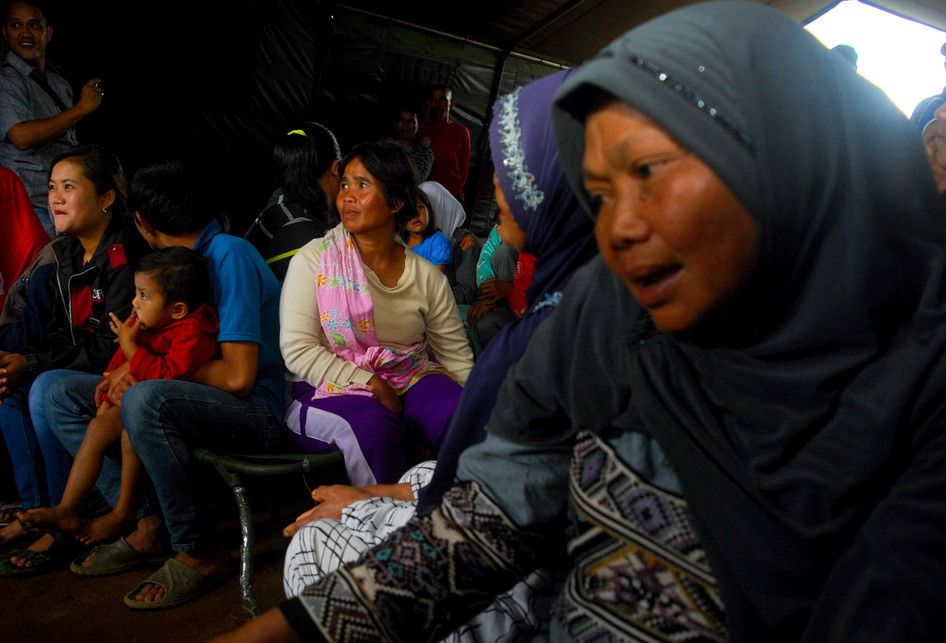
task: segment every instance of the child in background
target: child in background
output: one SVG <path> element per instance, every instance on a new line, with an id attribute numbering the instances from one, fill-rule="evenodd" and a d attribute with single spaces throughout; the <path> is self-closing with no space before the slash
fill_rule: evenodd
<path id="1" fill-rule="evenodd" d="M 209 294 L 209 278 L 203 257 L 186 247 L 173 246 L 147 254 L 138 263 L 134 277 L 135 291 L 132 314 L 123 322 L 112 312 L 110 324 L 120 346 L 107 368 L 106 375 L 128 360 L 131 374 L 139 380 L 158 379 L 191 379 L 200 368 L 213 357 L 216 350 L 217 316 L 207 302 Z M 25 525 L 45 527 L 75 533 L 80 541 L 89 544 L 114 540 L 136 521 L 135 492 L 142 473 L 141 463 L 131 447 L 123 428 L 120 406 L 112 404 L 106 395 L 107 387 L 100 386 L 96 391 L 97 416 L 91 421 L 73 464 L 61 503 L 53 508 L 39 508 L 18 512 L 17 516 Z M 83 521 L 81 514 L 83 502 L 98 478 L 107 449 L 121 441 L 122 467 L 120 498 L 111 512 L 88 522 Z"/>
<path id="2" fill-rule="evenodd" d="M 452 261 L 452 251 L 450 243 L 441 231 L 436 226 L 435 215 L 429 199 L 422 190 L 418 190 L 417 210 L 418 216 L 409 220 L 400 232 L 400 236 L 410 249 L 435 265 L 444 273 Z"/>

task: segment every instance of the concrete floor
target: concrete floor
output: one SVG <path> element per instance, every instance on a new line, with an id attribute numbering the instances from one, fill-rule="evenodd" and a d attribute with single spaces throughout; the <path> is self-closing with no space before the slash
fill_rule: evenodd
<path id="1" fill-rule="evenodd" d="M 17 579 L 0 578 L 0 639 L 3 643 L 52 642 L 96 642 L 206 641 L 214 636 L 233 630 L 250 619 L 249 613 L 243 608 L 238 579 L 233 577 L 204 597 L 178 608 L 148 612 L 133 610 L 124 605 L 122 597 L 150 575 L 153 570 L 139 570 L 108 577 L 95 578 L 83 577 L 65 569 L 36 577 Z M 281 528 L 312 505 L 306 486 L 299 479 L 286 486 L 281 486 L 267 496 L 279 498 L 275 518 L 257 490 L 251 495 L 257 537 L 254 580 L 258 603 L 264 611 L 284 600 L 282 586 L 282 564 L 288 540 L 281 535 Z M 221 485 L 215 510 L 216 530 L 222 541 L 230 546 L 234 558 L 238 557 L 240 534 L 235 505 L 229 501 L 229 490 Z"/>

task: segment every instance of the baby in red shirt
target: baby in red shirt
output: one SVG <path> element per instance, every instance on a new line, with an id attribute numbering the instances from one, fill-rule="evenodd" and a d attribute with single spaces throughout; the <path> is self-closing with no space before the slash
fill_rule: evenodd
<path id="1" fill-rule="evenodd" d="M 151 252 L 140 260 L 135 271 L 135 295 L 132 314 L 123 322 L 112 312 L 110 326 L 120 347 L 106 369 L 106 375 L 129 361 L 129 373 L 138 380 L 159 379 L 192 379 L 197 372 L 216 353 L 218 322 L 216 314 L 208 304 L 209 278 L 203 258 L 191 249 L 175 246 Z M 96 390 L 97 416 L 90 423 L 74 461 L 60 504 L 55 507 L 44 507 L 18 512 L 17 516 L 24 525 L 44 527 L 74 533 L 79 540 L 87 544 L 112 541 L 136 520 L 135 495 L 143 470 L 123 428 L 120 405 L 112 405 L 106 394 L 107 386 L 101 385 Z M 81 515 L 82 504 L 98 478 L 107 450 L 121 442 L 122 470 L 120 498 L 112 511 L 91 521 L 84 521 Z"/>

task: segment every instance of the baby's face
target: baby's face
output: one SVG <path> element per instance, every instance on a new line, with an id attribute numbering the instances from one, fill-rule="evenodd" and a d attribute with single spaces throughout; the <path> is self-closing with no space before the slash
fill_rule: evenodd
<path id="1" fill-rule="evenodd" d="M 136 293 L 133 302 L 133 309 L 136 315 L 141 329 L 156 329 L 164 327 L 173 321 L 171 306 L 167 304 L 165 294 L 148 272 L 136 272 L 134 277 Z"/>

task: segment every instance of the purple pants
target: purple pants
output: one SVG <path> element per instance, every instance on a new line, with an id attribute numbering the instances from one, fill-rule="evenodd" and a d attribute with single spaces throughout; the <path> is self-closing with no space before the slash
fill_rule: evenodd
<path id="1" fill-rule="evenodd" d="M 402 412 L 399 417 L 371 396 L 345 395 L 312 400 L 314 388 L 304 382 L 295 383 L 292 388 L 292 401 L 286 413 L 286 423 L 295 442 L 304 452 L 323 453 L 339 450 L 343 452 L 350 481 L 355 486 L 396 483 L 400 477 L 417 459 L 414 455 L 422 447 L 428 447 L 435 455 L 446 427 L 458 403 L 462 387 L 449 377 L 439 374 L 432 374 L 424 377 L 401 396 Z"/>

